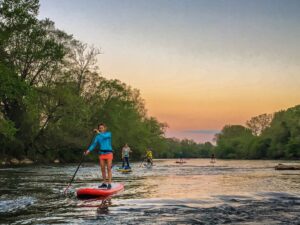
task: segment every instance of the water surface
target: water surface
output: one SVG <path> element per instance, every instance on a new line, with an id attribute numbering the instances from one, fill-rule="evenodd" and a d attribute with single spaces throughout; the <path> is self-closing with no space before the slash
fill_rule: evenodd
<path id="1" fill-rule="evenodd" d="M 75 189 L 93 186 L 100 184 L 100 171 L 97 164 L 84 164 L 77 174 L 75 181 L 67 195 L 63 195 L 63 191 L 78 165 L 32 166 L 0 169 L 0 224 L 7 224 L 300 224 L 300 171 L 275 171 L 274 167 L 279 161 L 245 161 L 218 160 L 214 165 L 205 159 L 192 159 L 183 164 L 176 164 L 174 160 L 156 160 L 153 168 L 139 167 L 141 163 L 132 163 L 133 172 L 129 174 L 123 174 L 114 170 L 113 174 L 115 182 L 123 182 L 126 190 L 115 196 L 105 205 L 101 205 L 102 200 L 78 200 L 75 195 Z"/>

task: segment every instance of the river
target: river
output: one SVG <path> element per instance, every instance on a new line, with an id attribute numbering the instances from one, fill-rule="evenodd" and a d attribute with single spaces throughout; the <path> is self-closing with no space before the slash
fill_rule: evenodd
<path id="1" fill-rule="evenodd" d="M 76 198 L 75 189 L 93 186 L 100 184 L 100 171 L 97 163 L 93 164 L 84 164 L 80 169 L 71 188 L 66 196 L 63 191 L 78 165 L 74 164 L 60 165 L 35 165 L 11 168 L 0 168 L 0 224 L 252 224 L 300 224 L 300 171 L 277 171 L 273 169 L 280 161 L 217 160 L 216 164 L 211 164 L 208 159 L 189 159 L 183 164 L 178 164 L 172 159 L 167 160 L 155 160 L 153 168 L 140 167 L 140 163 L 132 163 L 133 172 L 128 174 L 117 172 L 114 166 L 113 176 L 115 182 L 122 182 L 125 186 L 125 190 L 117 195 L 104 205 L 98 200 L 81 200 Z"/>

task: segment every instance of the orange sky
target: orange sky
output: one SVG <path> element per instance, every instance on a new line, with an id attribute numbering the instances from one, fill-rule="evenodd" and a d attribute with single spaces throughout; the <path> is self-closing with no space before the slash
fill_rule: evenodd
<path id="1" fill-rule="evenodd" d="M 109 74 L 109 71 L 115 70 L 117 74 L 122 74 L 122 76 L 110 76 L 122 80 L 141 90 L 142 95 L 146 101 L 146 105 L 150 115 L 157 116 L 159 119 L 168 123 L 171 129 L 177 130 L 192 129 L 220 129 L 226 124 L 243 124 L 253 116 L 265 113 L 270 113 L 293 106 L 300 103 L 298 70 L 300 72 L 299 67 L 294 66 L 290 68 L 280 64 L 268 64 L 268 66 L 258 60 L 254 59 L 248 62 L 230 61 L 226 59 L 222 62 L 207 62 L 204 64 L 199 60 L 196 68 L 189 66 L 190 62 L 188 58 L 184 57 L 180 60 L 182 64 L 173 66 L 171 62 L 160 65 L 163 62 L 156 63 L 147 57 L 144 61 L 140 58 L 141 63 L 135 66 L 131 65 L 126 65 L 122 66 L 122 62 L 117 59 L 109 59 L 109 61 L 118 64 L 118 69 L 106 62 L 105 55 L 101 57 L 102 68 Z M 172 69 L 166 69 L 169 65 Z M 255 67 L 251 66 L 255 63 Z"/>

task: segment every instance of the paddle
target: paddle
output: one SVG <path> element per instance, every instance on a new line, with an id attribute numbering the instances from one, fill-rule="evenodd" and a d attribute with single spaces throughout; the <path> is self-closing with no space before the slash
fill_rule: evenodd
<path id="1" fill-rule="evenodd" d="M 145 157 L 142 162 L 139 167 L 141 167 L 145 161 Z"/>
<path id="2" fill-rule="evenodd" d="M 64 192 L 65 195 L 66 193 L 66 192 L 69 188 L 71 185 L 71 184 L 73 181 L 76 175 L 78 170 L 79 170 L 79 168 L 81 165 L 85 157 L 85 154 L 83 154 L 79 164 L 75 172 L 68 185 Z"/>
<path id="3" fill-rule="evenodd" d="M 85 154 L 83 153 L 79 164 L 75 172 L 68 185 L 64 192 L 65 195 L 66 193 L 66 192 L 69 188 L 71 185 L 71 184 L 73 181 L 82 163 L 85 157 Z M 94 136 L 91 140 L 90 144 L 89 147 L 94 139 Z"/>

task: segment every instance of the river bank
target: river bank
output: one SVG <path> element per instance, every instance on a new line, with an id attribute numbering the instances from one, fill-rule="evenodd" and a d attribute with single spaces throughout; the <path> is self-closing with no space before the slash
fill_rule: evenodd
<path id="1" fill-rule="evenodd" d="M 0 166 L 4 167 L 15 166 L 29 165 L 34 164 L 41 164 L 41 162 L 34 161 L 28 158 L 16 159 L 18 158 L 12 158 L 8 159 L 0 160 Z M 57 164 L 60 163 L 60 160 L 58 159 L 56 159 L 51 162 Z"/>

